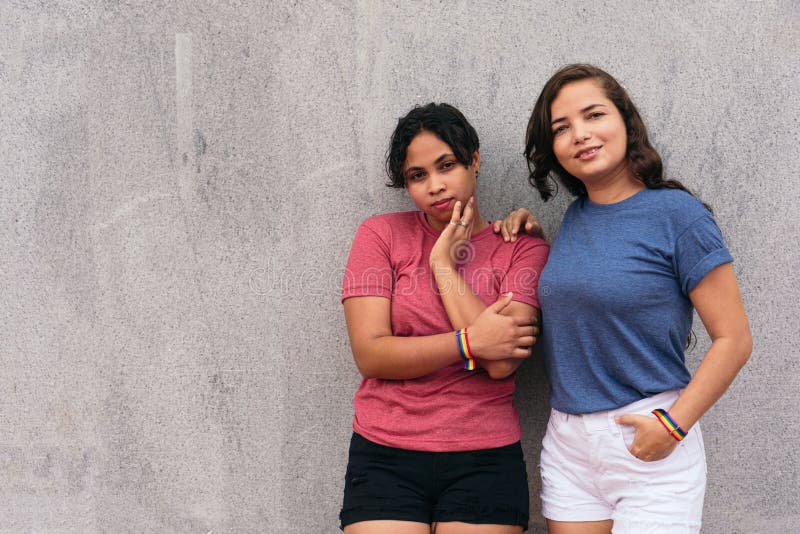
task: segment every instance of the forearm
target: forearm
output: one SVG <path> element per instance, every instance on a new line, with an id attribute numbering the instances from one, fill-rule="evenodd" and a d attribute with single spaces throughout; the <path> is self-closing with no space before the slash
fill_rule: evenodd
<path id="1" fill-rule="evenodd" d="M 432 266 L 440 296 L 451 324 L 454 329 L 466 328 L 486 309 L 486 305 L 474 292 L 457 270 L 451 266 L 437 266 Z M 477 364 L 486 371 L 489 376 L 494 379 L 501 379 L 510 376 L 522 364 L 523 359 L 513 358 L 498 360 L 489 360 L 481 358 L 476 358 Z"/>
<path id="2" fill-rule="evenodd" d="M 450 322 L 454 329 L 465 328 L 471 324 L 486 307 L 482 300 L 478 297 L 457 270 L 451 266 L 440 266 L 434 265 L 432 268 L 441 300 L 444 306 Z"/>
<path id="3" fill-rule="evenodd" d="M 703 359 L 696 373 L 680 396 L 669 410 L 670 415 L 678 425 L 687 431 L 696 423 L 709 408 L 721 398 L 749 357 L 751 350 L 751 342 L 748 335 L 740 338 L 719 338 L 714 341 Z"/>
<path id="4" fill-rule="evenodd" d="M 453 332 L 443 334 L 413 337 L 385 336 L 378 337 L 356 343 L 351 342 L 356 363 L 360 372 L 364 378 L 399 379 L 412 379 L 422 377 L 461 360 L 456 338 Z"/>

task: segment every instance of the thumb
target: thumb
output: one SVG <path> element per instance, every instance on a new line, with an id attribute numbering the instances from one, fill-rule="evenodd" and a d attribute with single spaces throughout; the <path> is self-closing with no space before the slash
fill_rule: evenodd
<path id="1" fill-rule="evenodd" d="M 493 232 L 496 233 L 500 233 L 502 221 L 494 221 L 492 225 Z"/>
<path id="2" fill-rule="evenodd" d="M 636 427 L 640 423 L 642 419 L 647 419 L 647 417 L 641 415 L 631 414 L 626 414 L 615 417 L 615 421 L 619 424 L 632 426 Z"/>
<path id="3" fill-rule="evenodd" d="M 511 291 L 502 296 L 489 307 L 493 313 L 497 313 L 501 312 L 505 308 L 512 302 L 513 295 Z"/>

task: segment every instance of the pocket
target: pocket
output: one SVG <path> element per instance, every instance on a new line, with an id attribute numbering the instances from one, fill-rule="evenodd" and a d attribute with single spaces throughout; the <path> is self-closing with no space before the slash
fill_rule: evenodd
<path id="1" fill-rule="evenodd" d="M 664 458 L 652 461 L 645 461 L 635 456 L 630 450 L 634 440 L 636 430 L 634 426 L 615 423 L 619 431 L 621 445 L 624 447 L 627 457 L 643 465 L 648 465 L 655 466 L 675 459 L 679 455 L 684 454 L 684 443 L 678 443 L 678 446 L 672 450 L 670 454 Z"/>

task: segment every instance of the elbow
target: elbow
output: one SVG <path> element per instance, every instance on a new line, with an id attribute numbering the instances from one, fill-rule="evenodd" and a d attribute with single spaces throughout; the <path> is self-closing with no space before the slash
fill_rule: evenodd
<path id="1" fill-rule="evenodd" d="M 494 371 L 496 372 L 488 372 L 489 377 L 493 380 L 501 380 L 507 378 L 513 374 L 513 371 L 502 372 L 498 372 Z"/>
<path id="2" fill-rule="evenodd" d="M 380 357 L 366 349 L 357 350 L 353 349 L 353 355 L 355 363 L 360 375 L 365 379 L 380 379 L 393 378 L 387 375 L 387 369 Z"/>
<path id="3" fill-rule="evenodd" d="M 737 335 L 735 339 L 736 353 L 738 357 L 740 368 L 744 366 L 751 356 L 753 348 L 753 341 L 751 332 L 749 326 L 746 322 L 741 329 L 739 335 Z"/>
<path id="4" fill-rule="evenodd" d="M 512 362 L 500 361 L 502 362 L 497 362 L 485 369 L 489 377 L 494 380 L 501 380 L 509 377 L 516 371 L 516 367 Z"/>
<path id="5" fill-rule="evenodd" d="M 359 372 L 363 379 L 369 379 L 380 378 L 378 375 L 370 370 L 365 370 L 364 368 L 360 367 L 359 368 Z"/>
<path id="6" fill-rule="evenodd" d="M 369 365 L 365 358 L 357 356 L 354 351 L 354 359 L 358 370 L 361 376 L 365 379 L 378 378 L 376 371 L 373 367 Z"/>
<path id="7" fill-rule="evenodd" d="M 745 328 L 742 333 L 725 338 L 725 340 L 720 339 L 720 344 L 724 343 L 725 350 L 731 362 L 734 362 L 739 370 L 746 364 L 750 357 L 753 349 L 753 341 L 749 329 Z"/>
<path id="8" fill-rule="evenodd" d="M 744 366 L 749 359 L 752 353 L 753 347 L 753 343 L 752 336 L 748 328 L 745 334 L 740 341 L 741 366 Z"/>

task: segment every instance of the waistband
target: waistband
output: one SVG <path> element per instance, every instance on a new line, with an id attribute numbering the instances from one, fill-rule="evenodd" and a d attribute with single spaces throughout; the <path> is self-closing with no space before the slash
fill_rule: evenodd
<path id="1" fill-rule="evenodd" d="M 616 432 L 618 427 L 614 419 L 617 415 L 630 414 L 649 415 L 653 409 L 662 408 L 666 410 L 676 401 L 682 390 L 676 389 L 657 394 L 618 408 L 586 414 L 568 414 L 551 408 L 551 417 L 559 421 L 581 421 L 587 432 L 608 431 Z"/>

